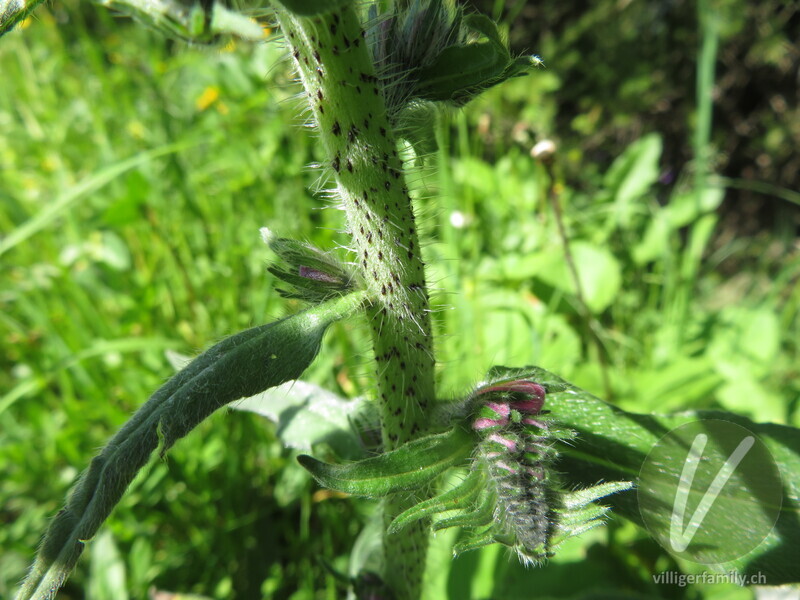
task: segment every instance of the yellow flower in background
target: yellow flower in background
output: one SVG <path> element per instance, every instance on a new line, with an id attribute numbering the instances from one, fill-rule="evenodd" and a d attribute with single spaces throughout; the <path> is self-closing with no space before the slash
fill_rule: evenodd
<path id="1" fill-rule="evenodd" d="M 196 109 L 200 112 L 204 111 L 217 101 L 220 95 L 220 89 L 216 86 L 209 86 L 200 94 L 195 103 Z"/>

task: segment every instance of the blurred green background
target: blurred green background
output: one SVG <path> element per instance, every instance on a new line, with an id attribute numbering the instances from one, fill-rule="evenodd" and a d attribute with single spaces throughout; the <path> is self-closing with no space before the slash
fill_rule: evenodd
<path id="1" fill-rule="evenodd" d="M 413 175 L 434 296 L 440 388 L 445 396 L 463 393 L 494 364 L 538 364 L 631 411 L 650 412 L 717 407 L 765 421 L 800 425 L 800 285 L 800 109 L 798 105 L 800 14 L 796 3 L 731 1 L 698 5 L 688 2 L 580 2 L 473 1 L 475 8 L 508 22 L 513 49 L 540 54 L 548 67 L 494 89 L 437 128 L 440 151 Z M 173 42 L 91 4 L 69 0 L 40 8 L 24 27 L 0 40 L 0 597 L 7 598 L 23 575 L 40 536 L 75 478 L 102 444 L 172 371 L 165 352 L 193 354 L 229 334 L 299 309 L 276 295 L 265 269 L 270 257 L 257 232 L 262 225 L 330 249 L 342 242 L 343 217 L 316 191 L 325 183 L 309 164 L 320 159 L 280 45 L 228 43 L 210 49 Z M 318 557 L 345 571 L 349 551 L 372 506 L 321 492 L 278 441 L 272 424 L 252 414 L 221 411 L 137 479 L 58 597 L 66 599 L 145 598 L 162 589 L 214 598 L 338 599 L 343 588 L 319 566 Z M 751 598 L 754 592 L 728 585 L 655 586 L 651 576 L 668 568 L 699 573 L 699 567 L 674 561 L 633 525 L 616 520 L 570 544 L 545 568 L 525 572 L 499 547 L 471 553 L 450 564 L 442 535 L 431 555 L 440 565 L 431 598 L 572 598 L 605 589 L 612 597 Z M 360 323 L 337 324 L 307 378 L 347 396 L 368 394 L 371 368 Z M 554 141 L 553 180 L 529 151 L 542 140 Z M 561 207 L 565 232 L 581 285 L 577 294 L 553 204 Z"/>

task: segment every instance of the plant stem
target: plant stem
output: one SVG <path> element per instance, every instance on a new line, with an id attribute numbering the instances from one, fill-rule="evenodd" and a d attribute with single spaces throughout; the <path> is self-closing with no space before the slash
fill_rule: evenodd
<path id="1" fill-rule="evenodd" d="M 345 212 L 357 266 L 373 301 L 367 313 L 372 330 L 384 450 L 390 450 L 418 436 L 426 430 L 428 409 L 435 397 L 431 326 L 424 270 L 411 202 L 397 149 L 397 141 L 387 117 L 381 82 L 376 76 L 359 18 L 352 7 L 308 17 L 297 16 L 284 9 L 276 9 L 278 20 L 306 91 L 313 118 L 318 127 L 321 144 L 336 183 L 335 191 Z M 418 598 L 428 542 L 427 523 L 420 523 L 414 530 L 410 527 L 401 535 L 384 537 L 387 581 L 400 599 Z M 408 498 L 397 496 L 388 498 L 384 506 L 386 523 L 410 505 Z"/>

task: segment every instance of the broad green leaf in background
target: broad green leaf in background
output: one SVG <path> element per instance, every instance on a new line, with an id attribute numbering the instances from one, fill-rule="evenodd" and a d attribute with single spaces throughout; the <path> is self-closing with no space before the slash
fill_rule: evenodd
<path id="1" fill-rule="evenodd" d="M 635 202 L 644 195 L 657 180 L 659 175 L 659 160 L 662 149 L 662 141 L 658 133 L 645 136 L 628 146 L 623 154 L 617 158 L 608 171 L 604 179 L 604 184 L 607 191 L 611 196 L 617 225 L 624 229 L 628 229 L 633 215 L 636 211 Z"/>
<path id="2" fill-rule="evenodd" d="M 488 279 L 516 282 L 531 278 L 535 278 L 560 291 L 575 295 L 576 291 L 573 278 L 563 250 L 548 250 L 525 255 L 512 254 L 500 259 L 484 259 L 478 269 L 480 275 Z M 589 309 L 595 314 L 602 312 L 615 300 L 620 289 L 622 280 L 621 268 L 618 260 L 608 249 L 585 241 L 581 240 L 571 243 L 570 248 L 581 285 L 583 296 Z"/>
<path id="3" fill-rule="evenodd" d="M 632 256 L 637 265 L 642 265 L 660 258 L 670 249 L 674 239 L 674 235 L 680 228 L 688 226 L 700 217 L 716 210 L 724 197 L 724 188 L 718 187 L 707 187 L 699 195 L 694 193 L 678 193 L 673 195 L 667 205 L 656 209 L 654 213 L 649 217 L 647 226 L 641 240 L 632 248 Z"/>
<path id="4" fill-rule="evenodd" d="M 354 425 L 361 420 L 366 408 L 366 399 L 347 400 L 313 383 L 298 380 L 283 384 L 256 395 L 230 404 L 231 409 L 256 413 L 265 417 L 277 424 L 277 436 L 287 447 L 308 451 L 316 444 L 327 443 L 339 457 L 350 460 L 364 457 L 365 450 Z"/>
<path id="5" fill-rule="evenodd" d="M 571 244 L 571 251 L 582 289 L 583 298 L 592 313 L 598 314 L 610 306 L 620 290 L 622 280 L 620 263 L 609 250 L 583 241 L 578 241 Z M 536 278 L 559 290 L 574 295 L 576 291 L 573 279 L 563 251 L 536 254 L 531 260 L 536 262 Z M 533 267 L 529 262 L 528 267 Z"/>
<path id="6" fill-rule="evenodd" d="M 87 593 L 88 600 L 105 600 L 111 598 L 118 600 L 128 600 L 129 596 L 127 590 L 125 564 L 116 545 L 112 534 L 108 531 L 102 531 L 94 541 L 90 567 L 92 575 Z"/>

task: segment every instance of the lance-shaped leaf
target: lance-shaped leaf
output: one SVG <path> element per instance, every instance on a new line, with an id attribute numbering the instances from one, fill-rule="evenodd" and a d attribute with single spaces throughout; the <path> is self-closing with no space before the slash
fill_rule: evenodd
<path id="1" fill-rule="evenodd" d="M 147 462 L 152 452 L 158 447 L 162 456 L 172 445 L 217 409 L 234 400 L 255 394 L 299 376 L 317 355 L 324 332 L 331 323 L 357 311 L 365 300 L 363 292 L 335 300 L 269 324 L 251 329 L 230 337 L 209 349 L 157 390 L 110 441 L 81 476 L 68 498 L 66 505 L 53 520 L 45 536 L 34 564 L 17 598 L 21 600 L 52 598 L 78 560 L 86 541 L 90 540 L 118 502 L 135 476 Z"/>
<path id="2" fill-rule="evenodd" d="M 415 490 L 431 482 L 448 468 L 459 465 L 471 454 L 475 441 L 473 434 L 455 426 L 451 431 L 424 437 L 405 444 L 394 450 L 374 457 L 351 463 L 338 465 L 325 463 L 306 455 L 299 456 L 298 461 L 308 470 L 321 485 L 334 490 L 364 497 L 381 497 L 397 492 Z"/>

